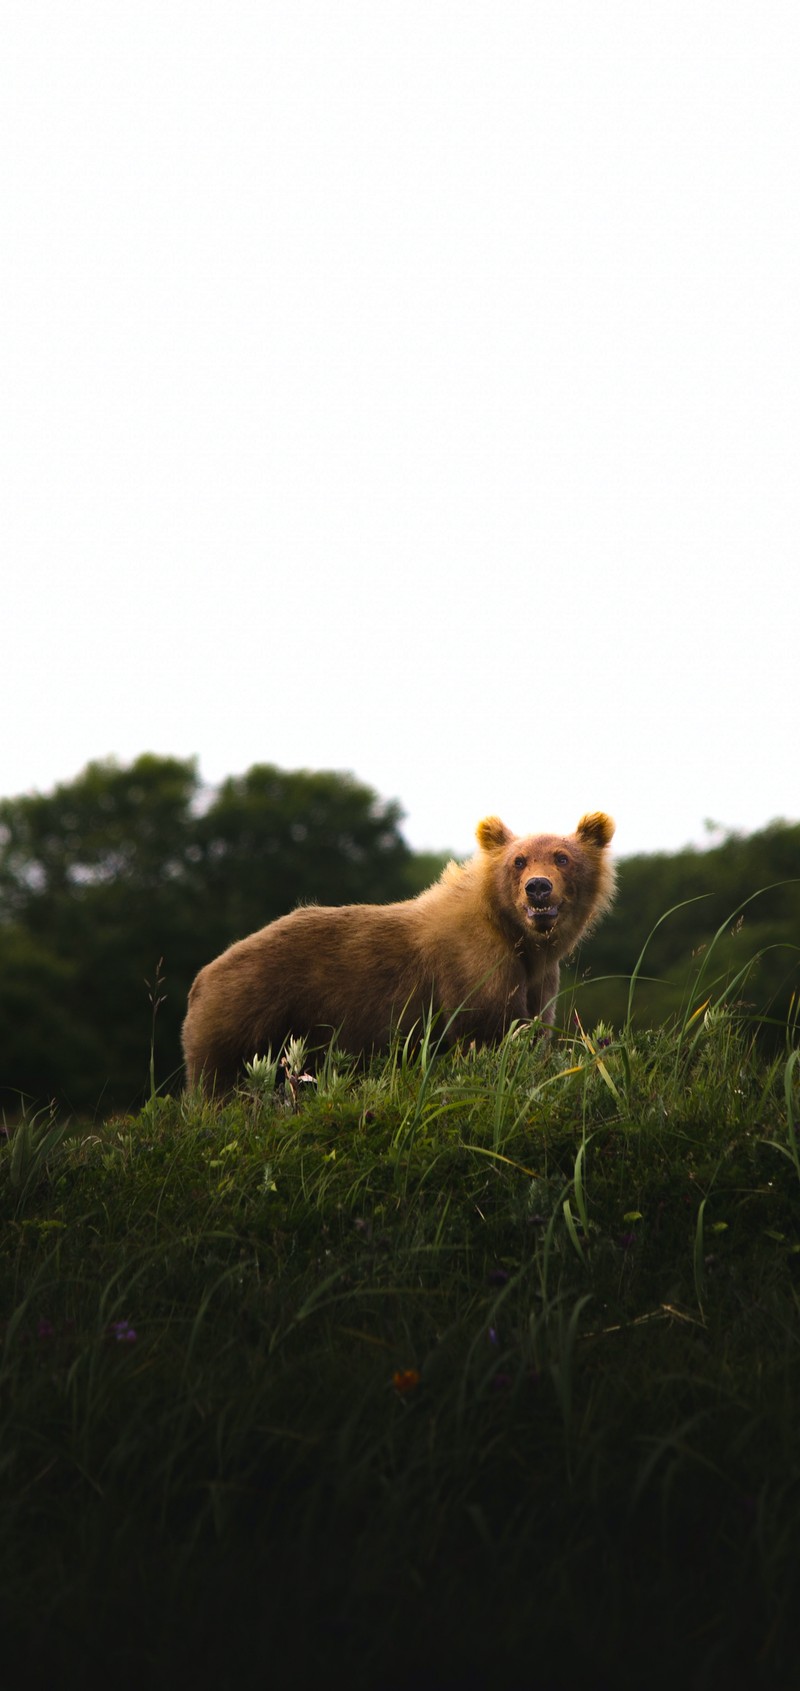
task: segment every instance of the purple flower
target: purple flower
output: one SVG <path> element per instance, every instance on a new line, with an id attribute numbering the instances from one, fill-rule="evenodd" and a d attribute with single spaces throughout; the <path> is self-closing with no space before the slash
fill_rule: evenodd
<path id="1" fill-rule="evenodd" d="M 492 1385 L 494 1389 L 499 1391 L 507 1389 L 513 1384 L 513 1376 L 509 1373 L 504 1371 L 500 1371 L 494 1374 Z"/>
<path id="2" fill-rule="evenodd" d="M 634 1244 L 636 1236 L 634 1232 L 629 1231 L 620 1236 L 619 1243 L 622 1248 L 626 1250 L 630 1248 Z"/>
<path id="3" fill-rule="evenodd" d="M 52 1339 L 55 1335 L 55 1327 L 49 1319 L 43 1317 L 38 1320 L 37 1327 L 37 1335 L 40 1340 Z"/>
<path id="4" fill-rule="evenodd" d="M 508 1272 L 502 1268 L 498 1267 L 491 1270 L 488 1275 L 488 1281 L 490 1285 L 501 1286 L 507 1283 L 509 1278 Z"/>
<path id="5" fill-rule="evenodd" d="M 489 1327 L 488 1332 L 488 1340 L 491 1345 L 495 1346 L 499 1346 L 499 1339 L 497 1331 L 494 1327 Z"/>
<path id="6" fill-rule="evenodd" d="M 110 1324 L 108 1330 L 109 1336 L 115 1338 L 117 1342 L 123 1343 L 131 1343 L 136 1342 L 138 1336 L 136 1331 L 130 1324 L 128 1320 L 121 1320 Z"/>

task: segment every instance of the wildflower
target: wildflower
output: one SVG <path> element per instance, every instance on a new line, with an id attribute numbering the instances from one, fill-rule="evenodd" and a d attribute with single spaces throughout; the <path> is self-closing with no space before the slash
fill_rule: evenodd
<path id="1" fill-rule="evenodd" d="M 636 1236 L 634 1232 L 628 1231 L 620 1236 L 619 1243 L 622 1249 L 627 1250 L 634 1244 Z"/>
<path id="2" fill-rule="evenodd" d="M 508 1272 L 502 1268 L 497 1267 L 491 1270 L 488 1275 L 488 1281 L 490 1285 L 501 1286 L 507 1283 L 509 1278 Z"/>
<path id="3" fill-rule="evenodd" d="M 37 1335 L 40 1340 L 53 1338 L 55 1335 L 55 1329 L 53 1324 L 49 1319 L 41 1317 L 38 1321 L 37 1326 Z"/>
<path id="4" fill-rule="evenodd" d="M 500 1391 L 508 1389 L 513 1384 L 513 1376 L 508 1372 L 500 1371 L 494 1374 L 492 1384 L 494 1389 Z"/>
<path id="5" fill-rule="evenodd" d="M 279 1060 L 273 1058 L 269 1048 L 265 1056 L 254 1055 L 252 1061 L 245 1064 L 246 1088 L 254 1098 L 266 1100 L 274 1095 Z"/>
<path id="6" fill-rule="evenodd" d="M 116 1322 L 112 1322 L 109 1326 L 108 1331 L 109 1336 L 115 1338 L 118 1343 L 131 1343 L 136 1342 L 138 1336 L 136 1331 L 131 1325 L 128 1320 L 124 1319 Z"/>
<path id="7" fill-rule="evenodd" d="M 392 1377 L 392 1384 L 398 1395 L 404 1396 L 413 1391 L 419 1386 L 421 1377 L 419 1371 L 414 1368 L 396 1370 Z"/>
<path id="8" fill-rule="evenodd" d="M 499 1345 L 499 1339 L 497 1331 L 494 1327 L 489 1327 L 488 1332 L 488 1340 L 491 1345 L 495 1347 Z"/>

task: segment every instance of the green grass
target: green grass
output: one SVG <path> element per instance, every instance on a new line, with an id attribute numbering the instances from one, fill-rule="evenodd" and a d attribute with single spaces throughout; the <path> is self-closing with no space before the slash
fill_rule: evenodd
<path id="1" fill-rule="evenodd" d="M 93 1682 L 241 1687 L 345 1681 L 355 1686 L 661 1687 L 793 1684 L 800 1605 L 800 1187 L 798 1051 L 767 1061 L 724 1003 L 655 1031 L 564 1030 L 537 1046 L 519 1029 L 497 1050 L 436 1058 L 434 1037 L 358 1075 L 333 1052 L 318 1078 L 273 1094 L 260 1073 L 227 1105 L 154 1096 L 138 1116 L 65 1131 L 48 1112 L 17 1126 L 0 1152 L 3 1216 L 0 1426 L 0 1582 L 5 1662 L 25 1658 L 10 1685 Z"/>

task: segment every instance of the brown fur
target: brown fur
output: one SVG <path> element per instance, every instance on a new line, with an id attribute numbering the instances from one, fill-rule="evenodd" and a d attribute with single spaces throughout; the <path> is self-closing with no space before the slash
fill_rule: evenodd
<path id="1" fill-rule="evenodd" d="M 477 828 L 479 852 L 462 866 L 451 861 L 437 882 L 416 898 L 388 905 L 304 906 L 235 944 L 199 972 L 190 991 L 182 1038 L 189 1084 L 225 1090 L 233 1085 L 245 1061 L 270 1049 L 276 1056 L 291 1035 L 307 1035 L 312 1046 L 326 1045 L 334 1033 L 345 1050 L 361 1054 L 386 1047 L 393 1027 L 410 1028 L 432 1008 L 447 1039 L 498 1040 L 514 1018 L 538 1017 L 552 1023 L 559 984 L 559 962 L 606 910 L 614 894 L 614 872 L 607 850 L 615 825 L 603 812 L 583 816 L 574 835 L 515 837 L 496 816 L 484 819 Z M 548 910 L 535 912 L 525 889 L 533 877 L 546 877 Z"/>

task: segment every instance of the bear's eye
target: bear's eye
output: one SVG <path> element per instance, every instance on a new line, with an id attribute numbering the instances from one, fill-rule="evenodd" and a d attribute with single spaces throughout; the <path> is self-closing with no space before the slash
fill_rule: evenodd
<path id="1" fill-rule="evenodd" d="M 557 866 L 561 868 L 565 868 L 569 866 L 569 858 L 567 854 L 561 851 L 554 852 L 554 861 Z"/>
<path id="2" fill-rule="evenodd" d="M 519 870 L 526 868 L 526 858 L 523 856 L 517 856 L 514 861 L 514 867 Z"/>

